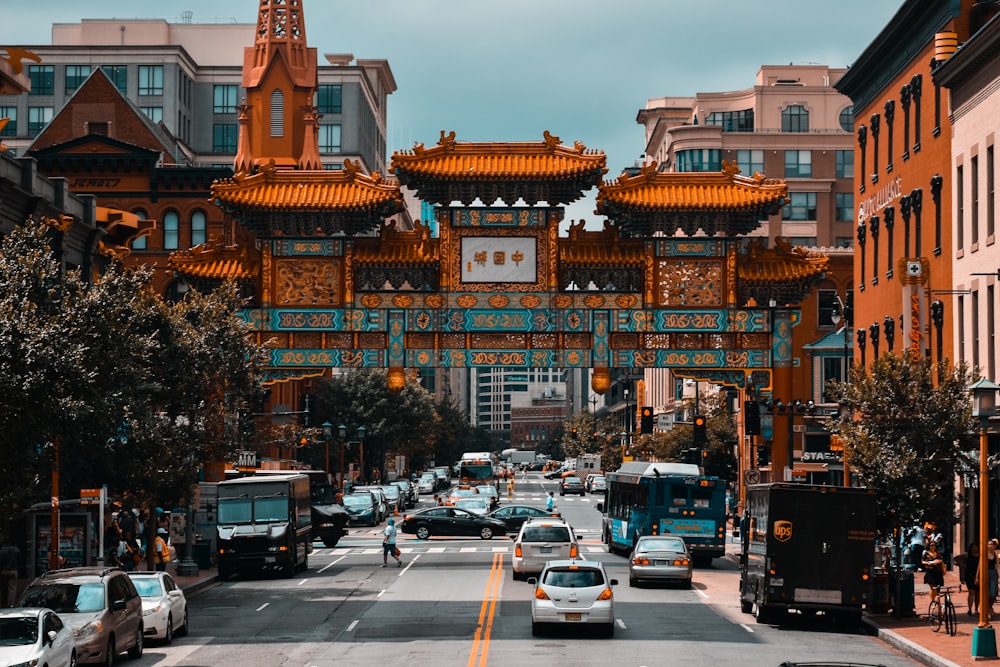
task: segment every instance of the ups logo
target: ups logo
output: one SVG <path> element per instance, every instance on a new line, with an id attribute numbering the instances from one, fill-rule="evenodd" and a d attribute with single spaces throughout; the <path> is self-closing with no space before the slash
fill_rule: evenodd
<path id="1" fill-rule="evenodd" d="M 792 521 L 782 520 L 780 521 L 776 521 L 773 525 L 773 535 L 778 542 L 785 542 L 792 538 L 793 526 Z"/>

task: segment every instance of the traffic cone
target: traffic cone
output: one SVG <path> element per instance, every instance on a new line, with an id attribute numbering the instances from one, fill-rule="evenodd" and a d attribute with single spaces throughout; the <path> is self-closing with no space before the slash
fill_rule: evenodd
<path id="1" fill-rule="evenodd" d="M 394 516 L 399 516 L 399 511 L 398 504 L 394 506 Z"/>

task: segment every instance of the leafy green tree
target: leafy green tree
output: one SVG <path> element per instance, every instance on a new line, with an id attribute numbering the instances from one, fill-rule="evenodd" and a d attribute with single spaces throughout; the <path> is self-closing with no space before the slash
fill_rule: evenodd
<path id="1" fill-rule="evenodd" d="M 954 475 L 972 472 L 976 467 L 963 444 L 970 433 L 977 431 L 968 394 L 969 372 L 967 366 L 949 367 L 946 361 L 935 368 L 929 360 L 916 354 L 893 355 L 886 353 L 874 361 L 867 374 L 859 367 L 852 369 L 850 383 L 829 383 L 830 391 L 847 410 L 846 416 L 833 419 L 831 426 L 844 442 L 845 455 L 855 480 L 875 491 L 878 509 L 877 525 L 884 535 L 898 535 L 903 528 L 931 519 L 943 524 L 955 518 L 956 496 L 953 486 Z M 901 559 L 899 540 L 895 540 L 898 563 Z"/>

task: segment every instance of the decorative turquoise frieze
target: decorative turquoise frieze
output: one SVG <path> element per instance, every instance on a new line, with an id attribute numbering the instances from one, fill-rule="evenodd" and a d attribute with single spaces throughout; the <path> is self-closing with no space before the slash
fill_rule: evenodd
<path id="1" fill-rule="evenodd" d="M 344 252 L 342 239 L 271 239 L 273 256 L 342 256 Z"/>
<path id="2" fill-rule="evenodd" d="M 456 227 L 543 227 L 546 223 L 546 210 L 531 208 L 466 208 L 452 210 L 452 224 Z"/>
<path id="3" fill-rule="evenodd" d="M 526 310 L 500 309 L 493 310 L 477 309 L 460 311 L 451 311 L 446 314 L 448 331 L 485 332 L 501 332 L 505 331 L 518 332 L 532 331 L 532 321 L 531 312 Z"/>
<path id="4" fill-rule="evenodd" d="M 270 357 L 268 365 L 274 367 L 387 367 L 384 356 L 385 350 L 340 350 L 275 348 L 268 350 Z"/>
<path id="5" fill-rule="evenodd" d="M 767 332 L 769 328 L 768 312 L 764 309 L 743 309 L 735 310 L 719 309 L 717 310 L 662 310 L 650 311 L 651 327 L 644 330 L 661 333 L 686 332 Z M 644 331 L 632 328 L 639 321 L 634 311 L 617 311 L 617 330 L 628 331 Z"/>
<path id="6" fill-rule="evenodd" d="M 647 368 L 760 368 L 767 365 L 769 361 L 767 352 L 763 350 L 615 350 L 610 361 L 610 367 Z"/>
<path id="7" fill-rule="evenodd" d="M 720 257 L 724 255 L 725 249 L 723 241 L 699 237 L 697 238 L 684 238 L 676 239 L 672 238 L 656 239 L 656 257 L 679 257 L 683 256 L 702 257 Z"/>
<path id="8" fill-rule="evenodd" d="M 591 354 L 589 350 L 463 350 L 459 349 L 437 350 L 424 350 L 406 350 L 406 366 L 419 368 L 438 367 L 454 368 L 507 366 L 545 368 L 582 368 L 591 366 Z"/>

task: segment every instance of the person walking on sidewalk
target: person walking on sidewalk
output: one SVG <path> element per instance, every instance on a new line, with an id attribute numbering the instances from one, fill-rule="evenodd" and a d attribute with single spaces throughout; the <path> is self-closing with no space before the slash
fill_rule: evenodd
<path id="1" fill-rule="evenodd" d="M 924 578 L 924 583 L 928 585 L 930 589 L 930 600 L 932 603 L 937 599 L 939 588 L 944 584 L 944 562 L 939 553 L 937 543 L 932 540 L 924 552 L 922 559 L 925 573 Z"/>
<path id="2" fill-rule="evenodd" d="M 998 540 L 994 538 L 987 543 L 987 563 L 988 585 L 987 590 L 988 594 L 989 618 L 993 618 L 993 606 L 997 596 L 998 588 L 997 553 Z"/>
<path id="3" fill-rule="evenodd" d="M 961 558 L 962 580 L 967 588 L 967 615 L 970 616 L 978 615 L 978 591 L 979 555 L 979 546 L 977 542 L 973 542 L 969 544 L 967 552 L 956 557 L 956 562 L 960 562 Z"/>
<path id="4" fill-rule="evenodd" d="M 399 553 L 396 547 L 397 530 L 394 524 L 394 519 L 389 517 L 387 526 L 384 530 L 383 549 L 383 567 L 387 567 L 387 559 L 390 554 L 397 561 L 397 567 L 401 567 L 402 563 L 399 557 Z"/>
<path id="5" fill-rule="evenodd" d="M 20 550 L 9 540 L 5 540 L 4 545 L 0 551 L 0 593 L 2 597 L 0 604 L 3 608 L 14 607 L 17 601 L 17 590 L 21 556 Z"/>

